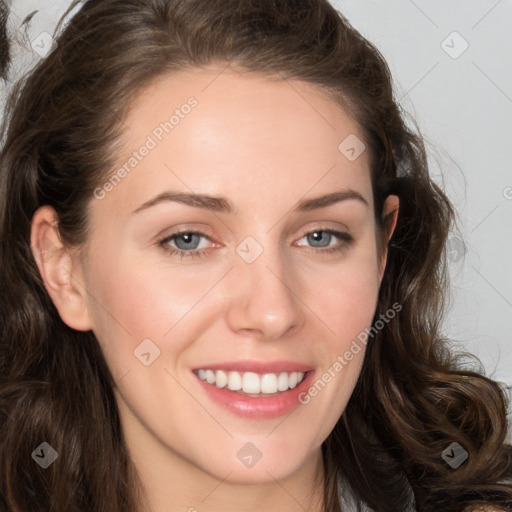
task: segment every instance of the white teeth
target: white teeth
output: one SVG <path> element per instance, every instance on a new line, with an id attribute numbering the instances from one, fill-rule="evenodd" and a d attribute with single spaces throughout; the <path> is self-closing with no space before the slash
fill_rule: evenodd
<path id="1" fill-rule="evenodd" d="M 228 389 L 232 390 L 233 391 L 237 391 L 242 389 L 242 377 L 240 373 L 236 372 L 229 372 L 228 375 Z"/>
<path id="2" fill-rule="evenodd" d="M 223 388 L 227 385 L 228 379 L 227 373 L 221 370 L 217 370 L 215 374 L 215 385 L 219 388 Z"/>
<path id="3" fill-rule="evenodd" d="M 196 373 L 200 379 L 219 388 L 223 388 L 227 386 L 228 389 L 234 391 L 242 391 L 248 394 L 272 394 L 285 391 L 295 388 L 304 378 L 305 372 L 282 372 L 278 374 L 272 373 L 259 374 L 252 372 L 242 372 L 217 370 L 199 369 Z"/>
<path id="4" fill-rule="evenodd" d="M 276 374 L 266 374 L 261 377 L 261 392 L 267 394 L 275 393 L 278 389 L 277 382 L 277 378 Z"/>
<path id="5" fill-rule="evenodd" d="M 289 387 L 289 378 L 287 373 L 284 372 L 279 374 L 277 385 L 277 389 L 280 391 L 286 391 Z"/>
<path id="6" fill-rule="evenodd" d="M 214 372 L 211 370 L 206 370 L 206 381 L 211 384 L 213 384 L 215 381 L 216 380 Z"/>
<path id="7" fill-rule="evenodd" d="M 242 390 L 246 393 L 260 393 L 261 389 L 260 377 L 256 373 L 248 372 L 244 372 L 242 379 Z"/>

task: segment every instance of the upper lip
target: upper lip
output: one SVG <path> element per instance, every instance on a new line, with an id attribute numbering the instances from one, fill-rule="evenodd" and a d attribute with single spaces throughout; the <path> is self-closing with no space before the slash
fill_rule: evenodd
<path id="1" fill-rule="evenodd" d="M 314 369 L 312 366 L 297 362 L 289 361 L 267 361 L 245 360 L 243 361 L 234 361 L 218 363 L 206 363 L 203 365 L 197 366 L 194 370 L 204 369 L 245 372 L 251 372 L 261 374 L 270 373 L 293 372 L 307 372 Z"/>

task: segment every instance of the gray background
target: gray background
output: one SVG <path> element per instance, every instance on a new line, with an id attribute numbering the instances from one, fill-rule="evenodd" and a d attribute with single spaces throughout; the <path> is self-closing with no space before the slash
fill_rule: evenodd
<path id="1" fill-rule="evenodd" d="M 389 63 L 400 102 L 416 121 L 427 140 L 432 173 L 444 187 L 458 212 L 461 236 L 455 232 L 450 240 L 451 301 L 444 324 L 446 334 L 480 358 L 489 376 L 512 386 L 512 225 L 511 221 L 512 199 L 512 36 L 512 0 L 380 0 L 332 0 L 335 7 L 347 17 L 356 28 L 379 48 Z M 70 0 L 12 0 L 9 27 L 19 43 L 16 48 L 14 77 L 39 58 L 30 45 L 44 31 L 52 33 L 57 20 L 69 4 Z M 23 18 L 35 9 L 40 9 L 26 30 L 18 30 Z"/>

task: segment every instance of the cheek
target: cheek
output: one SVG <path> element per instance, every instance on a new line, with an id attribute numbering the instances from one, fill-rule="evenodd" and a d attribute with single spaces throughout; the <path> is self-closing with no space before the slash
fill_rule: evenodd
<path id="1" fill-rule="evenodd" d="M 371 323 L 376 308 L 379 286 L 378 272 L 374 248 L 370 244 L 367 250 L 354 251 L 344 262 L 323 273 L 317 273 L 316 278 L 313 282 L 308 283 L 310 300 L 315 306 L 315 311 L 318 311 L 334 336 L 335 342 L 340 350 L 349 341 L 355 337 Z"/>
<path id="2" fill-rule="evenodd" d="M 321 381 L 312 392 L 313 396 L 325 387 L 330 389 L 325 394 L 325 404 L 330 403 L 330 409 L 323 412 L 331 419 L 331 428 L 348 402 L 359 375 L 364 358 L 369 331 L 372 325 L 378 298 L 379 283 L 375 253 L 370 243 L 367 250 L 355 252 L 345 263 L 328 272 L 318 275 L 314 285 L 310 285 L 309 303 L 324 323 L 330 334 L 321 337 L 317 345 L 317 351 L 322 354 L 323 367 L 316 378 Z"/>
<path id="3" fill-rule="evenodd" d="M 134 352 L 144 340 L 151 340 L 162 352 L 163 356 L 159 362 L 173 362 L 197 334 L 196 329 L 201 329 L 201 315 L 204 323 L 211 315 L 213 308 L 211 303 L 207 309 L 205 304 L 210 303 L 203 298 L 224 273 L 225 268 L 218 271 L 206 264 L 202 270 L 196 270 L 189 266 L 180 267 L 176 266 L 170 267 L 165 259 L 149 264 L 141 258 L 123 258 L 118 255 L 105 263 L 97 262 L 96 271 L 90 272 L 87 278 L 89 300 L 88 307 L 91 312 L 94 332 L 103 350 L 115 379 L 123 375 L 134 366 L 138 368 L 139 364 L 134 358 Z M 183 328 L 187 328 L 187 336 L 183 336 Z"/>
<path id="4" fill-rule="evenodd" d="M 348 325 L 356 325 L 367 322 L 368 316 L 372 315 L 375 308 L 378 289 L 378 282 L 373 268 L 360 269 L 352 268 L 351 269 L 341 270 L 334 275 L 324 278 L 323 291 L 318 290 L 316 295 L 321 303 L 321 310 L 328 312 L 335 325 L 335 333 L 342 335 L 347 332 Z"/>
<path id="5" fill-rule="evenodd" d="M 178 260 L 166 255 L 163 251 L 155 256 L 156 250 L 148 255 L 142 251 L 138 254 L 120 250 L 104 262 L 98 262 L 97 271 L 91 276 L 92 287 L 105 305 L 109 305 L 109 312 L 121 323 L 132 326 L 136 333 L 146 336 L 150 334 L 162 336 L 181 318 L 188 313 L 191 309 L 219 279 L 226 270 L 222 265 L 209 263 L 193 265 L 186 263 L 180 264 Z"/>

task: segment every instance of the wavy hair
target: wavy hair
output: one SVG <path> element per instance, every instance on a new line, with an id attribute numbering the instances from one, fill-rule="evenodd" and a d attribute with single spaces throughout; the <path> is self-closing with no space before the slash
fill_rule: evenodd
<path id="1" fill-rule="evenodd" d="M 127 452 L 113 391 L 115 384 L 93 332 L 75 331 L 64 324 L 43 285 L 30 245 L 31 218 L 42 204 L 55 208 L 61 240 L 70 247 L 84 243 L 88 232 L 87 208 L 95 189 L 112 171 L 123 120 L 130 103 L 145 86 L 163 74 L 220 63 L 278 80 L 294 79 L 312 83 L 341 105 L 361 125 L 369 154 L 380 250 L 384 250 L 386 219 L 380 220 L 385 196 L 396 193 L 400 199 L 400 211 L 395 231 L 388 245 L 387 265 L 380 289 L 375 321 L 396 302 L 403 307 L 368 343 L 362 373 L 344 413 L 322 446 L 325 472 L 324 510 L 340 512 L 340 480 L 360 505 L 381 512 L 406 511 L 412 506 L 419 512 L 458 512 L 489 504 L 502 510 L 512 507 L 512 449 L 505 442 L 507 427 L 505 395 L 499 385 L 475 370 L 463 369 L 440 329 L 447 287 L 445 243 L 455 217 L 448 198 L 429 176 L 423 138 L 405 123 L 406 116 L 395 98 L 389 69 L 380 52 L 325 0 L 85 0 L 60 32 L 55 50 L 44 59 L 14 88 L 6 110 L 0 173 L 0 506 L 14 512 L 66 511 L 133 512 L 140 510 L 141 486 Z M 59 462 L 42 471 L 29 456 L 44 439 L 59 453 Z M 468 451 L 469 458 L 455 471 L 440 456 L 453 441 Z"/>

